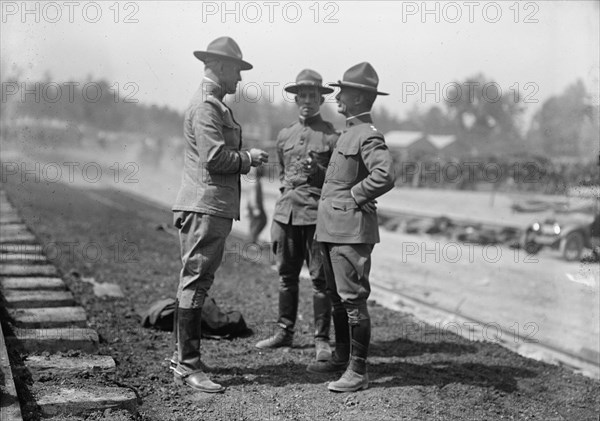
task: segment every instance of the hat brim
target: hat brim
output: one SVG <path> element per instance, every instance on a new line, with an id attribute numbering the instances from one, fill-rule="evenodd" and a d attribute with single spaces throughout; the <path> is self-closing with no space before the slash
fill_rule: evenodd
<path id="1" fill-rule="evenodd" d="M 253 68 L 251 64 L 243 60 L 239 59 L 229 56 L 221 54 L 211 52 L 203 51 L 194 51 L 194 56 L 199 60 L 204 62 L 210 58 L 223 60 L 230 61 L 240 64 L 240 70 L 249 70 Z"/>
<path id="2" fill-rule="evenodd" d="M 338 81 L 338 83 L 330 83 L 329 86 L 340 87 L 340 88 L 345 87 L 361 90 L 370 92 L 374 93 L 378 95 L 389 95 L 389 93 L 388 93 L 377 91 L 377 89 L 370 86 L 356 83 L 348 82 Z"/>
<path id="3" fill-rule="evenodd" d="M 297 94 L 299 90 L 300 87 L 313 87 L 318 88 L 320 94 L 329 94 L 335 91 L 333 89 L 320 85 L 314 85 L 304 84 L 296 85 L 298 84 L 294 85 L 288 86 L 284 88 L 285 91 L 293 94 Z"/>

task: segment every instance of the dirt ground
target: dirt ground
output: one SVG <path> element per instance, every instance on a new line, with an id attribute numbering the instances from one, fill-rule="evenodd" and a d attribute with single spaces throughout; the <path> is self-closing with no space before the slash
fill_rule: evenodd
<path id="1" fill-rule="evenodd" d="M 266 252 L 259 252 L 241 239 L 230 236 L 224 261 L 210 293 L 223 308 L 242 312 L 255 335 L 229 341 L 203 340 L 203 359 L 212 369 L 212 378 L 228 387 L 224 394 L 210 395 L 174 386 L 166 359 L 173 350 L 172 333 L 141 328 L 138 312 L 157 299 L 174 296 L 180 266 L 178 240 L 159 226 L 171 223 L 171 213 L 115 190 L 73 188 L 67 184 L 29 181 L 24 183 L 19 174 L 9 177 L 1 186 L 44 246 L 52 243 L 53 259 L 80 304 L 86 309 L 90 327 L 96 329 L 101 337 L 100 354 L 113 356 L 117 364 L 117 374 L 108 376 L 91 374 L 77 378 L 46 377 L 30 386 L 26 376 L 17 379 L 23 395 L 35 395 L 38 389 L 85 383 L 129 387 L 138 395 L 140 404 L 137 418 L 118 411 L 91 414 L 89 420 L 325 420 L 597 420 L 600 412 L 600 382 L 572 373 L 568 370 L 522 357 L 495 344 L 467 340 L 422 324 L 409 315 L 393 312 L 372 302 L 370 306 L 373 328 L 369 370 L 371 383 L 368 390 L 353 394 L 336 394 L 328 391 L 325 384 L 334 378 L 316 376 L 306 372 L 306 365 L 312 360 L 310 286 L 302 284 L 299 320 L 294 348 L 259 352 L 254 346 L 255 342 L 273 332 L 277 303 L 277 278 L 268 261 Z M 90 284 L 81 281 L 80 277 L 94 277 L 96 282 L 118 283 L 126 298 L 95 297 Z M 23 409 L 27 420 L 35 420 L 40 417 L 33 404 Z"/>

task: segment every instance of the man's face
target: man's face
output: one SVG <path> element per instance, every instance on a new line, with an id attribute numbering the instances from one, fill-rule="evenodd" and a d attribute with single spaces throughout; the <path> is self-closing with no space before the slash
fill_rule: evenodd
<path id="1" fill-rule="evenodd" d="M 241 69 L 239 65 L 233 62 L 223 61 L 222 72 L 220 76 L 220 81 L 222 86 L 225 90 L 227 94 L 234 94 L 236 91 L 238 82 L 242 81 L 241 80 L 241 75 L 240 73 Z"/>
<path id="2" fill-rule="evenodd" d="M 337 111 L 345 116 L 349 116 L 353 112 L 357 95 L 356 91 L 352 89 L 344 87 L 341 87 L 339 93 L 335 97 L 338 107 Z"/>
<path id="3" fill-rule="evenodd" d="M 300 86 L 297 95 L 296 93 L 295 101 L 298 107 L 299 115 L 305 118 L 311 116 L 315 114 L 319 111 L 320 107 L 324 100 L 320 94 L 318 87 Z"/>

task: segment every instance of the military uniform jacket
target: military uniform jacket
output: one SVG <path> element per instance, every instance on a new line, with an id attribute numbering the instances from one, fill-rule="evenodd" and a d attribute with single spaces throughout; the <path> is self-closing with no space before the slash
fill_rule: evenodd
<path id="1" fill-rule="evenodd" d="M 185 143 L 182 182 L 172 211 L 191 211 L 240 220 L 240 174 L 248 173 L 251 165 L 250 156 L 246 151 L 241 151 L 241 126 L 234 120 L 231 110 L 219 99 L 220 86 L 206 77 L 193 99 L 185 114 L 184 127 L 184 135 Z"/>
<path id="2" fill-rule="evenodd" d="M 380 241 L 376 212 L 368 213 L 361 211 L 360 206 L 375 199 L 393 188 L 395 179 L 392 157 L 385 143 L 383 135 L 371 124 L 370 115 L 348 118 L 346 131 L 342 133 L 333 152 L 324 183 L 319 207 L 315 238 L 321 242 L 344 244 L 374 244 Z"/>
<path id="3" fill-rule="evenodd" d="M 318 204 L 325 175 L 331 154 L 339 135 L 331 124 L 323 120 L 319 113 L 306 119 L 301 119 L 280 131 L 277 138 L 277 149 L 281 195 L 276 202 L 273 219 L 284 224 L 301 225 L 316 225 Z M 314 151 L 317 162 L 313 162 L 315 173 L 308 178 L 302 171 L 302 164 L 309 156 L 309 151 Z"/>

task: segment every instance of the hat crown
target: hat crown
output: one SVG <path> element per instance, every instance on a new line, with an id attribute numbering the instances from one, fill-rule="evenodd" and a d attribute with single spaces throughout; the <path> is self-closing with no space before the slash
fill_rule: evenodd
<path id="1" fill-rule="evenodd" d="M 240 65 L 240 70 L 249 70 L 253 68 L 251 64 L 243 60 L 241 50 L 236 42 L 231 37 L 223 36 L 212 41 L 208 46 L 206 51 L 194 51 L 194 56 L 198 59 L 206 63 L 208 60 L 215 59 L 224 60 L 222 59 L 234 61 Z"/>
<path id="2" fill-rule="evenodd" d="M 322 79 L 321 75 L 317 72 L 313 70 L 309 69 L 303 69 L 298 75 L 296 79 L 296 85 L 301 86 L 305 85 L 308 86 L 322 86 Z"/>
<path id="3" fill-rule="evenodd" d="M 371 64 L 367 62 L 363 62 L 349 68 L 343 75 L 343 82 L 360 85 L 368 89 L 377 90 L 379 79 L 377 74 L 375 70 Z"/>
<path id="4" fill-rule="evenodd" d="M 240 60 L 243 58 L 241 50 L 237 43 L 230 37 L 225 36 L 216 39 L 209 44 L 207 48 L 207 52 L 214 53 L 225 56 Z"/>
<path id="5" fill-rule="evenodd" d="M 333 89 L 326 87 L 322 86 L 322 79 L 321 75 L 317 72 L 311 69 L 304 69 L 297 75 L 295 83 L 291 85 L 284 88 L 286 92 L 297 94 L 299 89 L 304 86 L 305 87 L 316 87 L 322 95 L 332 93 Z"/>

